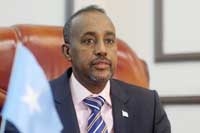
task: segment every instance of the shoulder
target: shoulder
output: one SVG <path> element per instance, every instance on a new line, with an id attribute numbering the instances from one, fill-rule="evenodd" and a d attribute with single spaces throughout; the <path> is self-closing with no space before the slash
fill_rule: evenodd
<path id="1" fill-rule="evenodd" d="M 138 120 L 137 124 L 141 125 L 145 124 L 143 122 L 144 119 L 145 121 L 145 123 L 149 123 L 149 125 L 153 126 L 154 130 L 158 132 L 162 132 L 169 133 L 171 132 L 170 122 L 169 121 L 166 113 L 161 103 L 158 95 L 156 91 L 129 84 L 126 83 L 118 80 L 112 80 L 113 87 L 116 87 L 117 89 L 117 94 L 121 96 L 117 96 L 115 97 L 120 97 L 128 99 L 126 103 L 126 108 L 130 111 L 134 112 L 135 116 L 139 116 L 134 118 Z M 113 88 L 113 92 L 115 89 L 116 88 Z M 151 126 L 150 129 L 152 128 Z"/>
<path id="2" fill-rule="evenodd" d="M 150 88 L 145 88 L 131 84 L 126 83 L 122 81 L 114 79 L 111 80 L 111 85 L 115 86 L 115 88 L 116 86 L 119 92 L 120 90 L 120 93 L 124 93 L 125 95 L 130 97 L 130 98 L 135 100 L 137 102 L 142 103 L 140 102 L 145 103 L 150 104 L 150 103 L 154 105 L 157 99 L 158 101 L 159 99 L 157 92 L 154 90 L 148 89 Z"/>
<path id="3" fill-rule="evenodd" d="M 73 70 L 69 69 L 68 70 L 63 73 L 63 74 L 56 78 L 49 81 L 51 87 L 53 88 L 57 87 L 62 86 L 67 83 L 69 82 L 69 78 L 70 78 L 72 72 L 71 71 Z"/>
<path id="4" fill-rule="evenodd" d="M 139 86 L 127 83 L 116 79 L 112 79 L 111 81 L 111 85 L 112 84 L 115 86 L 117 86 L 122 89 L 126 92 L 131 94 L 144 95 L 154 95 L 155 91 L 156 90 L 152 90 L 148 88 L 144 88 Z"/>

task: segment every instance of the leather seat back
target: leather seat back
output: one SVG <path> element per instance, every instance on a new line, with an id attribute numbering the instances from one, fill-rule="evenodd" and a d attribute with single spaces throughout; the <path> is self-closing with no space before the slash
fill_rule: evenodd
<path id="1" fill-rule="evenodd" d="M 15 52 L 16 46 L 20 42 L 32 51 L 39 63 L 43 68 L 48 79 L 50 80 L 55 78 L 62 74 L 67 68 L 71 66 L 70 62 L 65 59 L 64 55 L 62 55 L 61 46 L 64 42 L 62 32 L 62 27 L 55 26 L 33 25 L 15 25 L 11 27 L 1 27 L 0 30 L 0 108 L 4 101 L 6 93 L 8 86 L 9 78 L 11 73 L 11 69 Z M 149 78 L 147 66 L 144 61 L 138 58 L 134 51 L 124 42 L 118 38 L 117 42 L 118 46 L 118 63 L 116 72 L 113 77 L 131 84 L 134 84 L 143 87 L 148 88 L 149 84 Z"/>

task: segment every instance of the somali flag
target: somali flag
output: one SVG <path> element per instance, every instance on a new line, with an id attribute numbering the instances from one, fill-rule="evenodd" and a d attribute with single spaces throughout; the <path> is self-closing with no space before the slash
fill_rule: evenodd
<path id="1" fill-rule="evenodd" d="M 55 107 L 51 90 L 47 79 L 44 72 L 33 55 L 26 47 L 21 44 L 17 44 L 16 52 L 12 69 L 11 76 L 8 88 L 8 91 L 6 99 L 2 112 L 3 119 L 7 120 L 14 124 L 19 131 L 23 133 L 57 133 L 61 132 L 62 128 L 63 128 Z"/>

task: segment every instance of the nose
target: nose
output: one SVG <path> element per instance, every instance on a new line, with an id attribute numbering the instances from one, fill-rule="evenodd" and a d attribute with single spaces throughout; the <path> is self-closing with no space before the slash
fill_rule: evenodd
<path id="1" fill-rule="evenodd" d="M 95 50 L 95 54 L 98 56 L 107 56 L 107 52 L 106 47 L 104 43 L 104 41 L 100 41 L 100 42 L 96 44 Z"/>

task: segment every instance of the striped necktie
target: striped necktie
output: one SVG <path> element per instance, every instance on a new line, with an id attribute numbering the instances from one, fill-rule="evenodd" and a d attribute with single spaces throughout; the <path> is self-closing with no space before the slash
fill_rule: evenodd
<path id="1" fill-rule="evenodd" d="M 91 113 L 88 119 L 88 125 L 87 129 L 88 133 L 108 133 L 106 125 L 103 119 L 102 120 L 101 112 L 101 108 L 105 102 L 105 99 L 103 97 L 99 96 L 97 97 L 88 97 L 83 100 L 84 103 L 91 109 Z"/>

